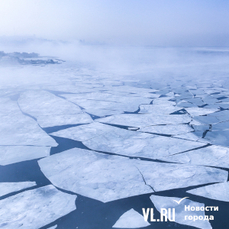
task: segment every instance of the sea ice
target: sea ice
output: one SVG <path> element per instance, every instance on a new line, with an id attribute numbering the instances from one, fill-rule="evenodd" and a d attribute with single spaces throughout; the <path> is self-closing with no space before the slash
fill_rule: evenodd
<path id="1" fill-rule="evenodd" d="M 104 112 L 103 110 L 107 111 L 106 115 L 110 114 L 108 112 L 109 110 L 111 115 L 112 114 L 114 114 L 114 111 L 121 113 L 125 111 L 128 112 L 134 112 L 138 110 L 139 106 L 139 104 L 148 104 L 153 100 L 151 99 L 142 97 L 132 96 L 124 96 L 111 95 L 110 98 L 106 95 L 104 100 L 100 94 L 98 100 L 96 97 L 92 98 L 91 99 L 91 94 L 84 94 L 85 97 L 79 97 L 79 95 L 70 94 L 64 95 L 64 97 L 70 101 L 73 102 L 81 107 L 85 109 L 86 112 L 91 113 L 95 115 L 101 116 L 102 115 L 100 109 Z M 89 98 L 86 97 L 89 96 Z"/>
<path id="2" fill-rule="evenodd" d="M 53 138 L 52 138 L 43 131 L 33 119 L 22 114 L 17 114 L 13 115 L 5 115 L 0 117 L 0 124 L 1 128 L 0 133 L 0 145 L 24 145 L 45 146 L 57 146 L 57 144 Z"/>
<path id="3" fill-rule="evenodd" d="M 181 200 L 182 198 L 171 197 L 167 197 L 155 195 L 151 195 L 150 198 L 153 203 L 158 211 L 161 212 L 161 209 L 164 208 L 168 211 L 169 207 L 171 210 L 175 207 L 175 222 L 179 223 L 179 224 L 192 226 L 197 228 L 206 229 L 212 229 L 211 225 L 208 220 L 204 220 L 205 215 L 203 211 L 185 211 L 185 205 L 196 208 L 204 207 L 204 204 L 192 201 L 187 198 L 183 200 Z M 173 214 L 171 214 L 170 219 L 174 220 L 173 219 Z M 198 217 L 198 220 L 193 220 L 194 217 Z M 201 219 L 203 216 L 203 220 L 199 220 L 199 216 Z M 188 217 L 192 218 L 192 220 L 188 220 L 190 219 Z M 180 201 L 182 202 L 178 203 L 176 203 Z M 162 220 L 165 221 L 165 220 L 166 219 Z"/>
<path id="4" fill-rule="evenodd" d="M 36 182 L 1 182 L 0 185 L 0 197 L 10 193 L 15 192 L 31 187 L 36 186 Z"/>
<path id="5" fill-rule="evenodd" d="M 229 130 L 224 130 L 222 131 L 208 131 L 205 137 L 207 141 L 208 139 L 212 144 L 225 146 L 228 147 L 229 147 Z"/>
<path id="6" fill-rule="evenodd" d="M 158 116 L 159 114 L 164 115 L 169 115 L 169 114 L 174 112 L 181 109 L 179 108 L 181 107 L 177 107 L 172 105 L 161 105 L 163 104 L 157 105 L 151 104 L 149 105 L 140 105 L 140 109 L 139 113 L 149 113 L 153 115 L 157 115 Z"/>
<path id="7" fill-rule="evenodd" d="M 188 165 L 184 164 L 161 163 L 155 162 L 143 161 L 138 160 L 134 161 L 135 165 L 141 172 L 147 185 L 150 185 L 156 192 L 159 191 L 169 190 L 178 188 L 187 187 L 195 185 L 206 184 L 216 182 L 226 182 L 227 180 L 228 172 L 224 171 L 224 170 L 206 167 Z"/>
<path id="8" fill-rule="evenodd" d="M 111 201 L 132 196 L 153 192 L 151 188 L 145 184 L 141 174 L 135 166 L 133 166 L 132 161 L 126 158 L 115 156 L 109 156 L 104 154 L 100 154 L 95 152 L 81 149 L 73 149 L 57 154 L 53 155 L 39 161 L 39 166 L 46 177 L 56 186 L 69 191 L 105 202 Z"/>
<path id="9" fill-rule="evenodd" d="M 200 142 L 208 144 L 210 142 L 208 141 L 204 138 L 202 138 L 202 134 L 200 137 L 200 135 L 196 135 L 195 132 L 189 132 L 191 133 L 178 134 L 173 137 L 175 137 L 181 139 L 192 141 Z"/>
<path id="10" fill-rule="evenodd" d="M 153 133 L 160 134 L 175 135 L 182 134 L 194 131 L 189 125 L 181 124 L 179 125 L 163 125 L 149 126 L 140 128 L 138 131 L 141 132 Z"/>
<path id="11" fill-rule="evenodd" d="M 229 194 L 228 196 L 229 190 L 229 182 L 225 182 L 223 183 L 219 183 L 198 188 L 187 191 L 189 193 L 199 196 L 205 197 L 211 199 L 222 201 L 229 202 Z"/>
<path id="12" fill-rule="evenodd" d="M 185 108 L 185 109 L 192 117 L 197 116 L 204 115 L 216 112 L 218 109 L 208 109 L 196 107 L 192 107 L 188 108 Z"/>
<path id="13" fill-rule="evenodd" d="M 39 228 L 46 225 L 67 214 L 76 209 L 75 202 L 76 196 L 67 194 L 62 192 L 58 190 L 52 185 L 48 185 L 43 187 L 31 190 L 26 191 L 7 198 L 0 201 L 0 213 L 1 217 L 0 228 L 7 229 L 15 229 L 22 228 L 24 229 Z"/>
<path id="14" fill-rule="evenodd" d="M 16 102 L 11 100 L 12 99 L 6 98 L 0 98 L 0 106 L 1 108 L 0 113 L 0 117 L 5 116 L 11 116 L 20 115 L 22 114 Z"/>
<path id="15" fill-rule="evenodd" d="M 153 190 L 160 191 L 178 188 L 187 187 L 194 185 L 205 184 L 215 182 L 224 182 L 227 180 L 228 172 L 218 169 L 197 166 L 166 163 L 152 162 L 126 158 L 118 156 L 114 156 L 76 148 L 44 158 L 38 162 L 42 172 L 55 186 L 85 196 L 99 200 L 103 202 L 107 202 L 119 199 L 153 192 Z"/>
<path id="16" fill-rule="evenodd" d="M 6 165 L 15 163 L 28 160 L 31 160 L 48 156 L 50 155 L 50 147 L 45 147 L 27 146 L 0 146 L 0 165 Z"/>
<path id="17" fill-rule="evenodd" d="M 221 111 L 213 113 L 208 115 L 210 117 L 215 117 L 220 121 L 218 122 L 228 121 L 229 119 L 229 110 L 223 110 L 225 111 Z"/>
<path id="18" fill-rule="evenodd" d="M 140 228 L 145 227 L 150 225 L 149 223 L 144 220 L 144 217 L 133 209 L 130 209 L 130 210 L 124 213 L 117 221 L 113 226 L 112 228 Z"/>
<path id="19" fill-rule="evenodd" d="M 212 125 L 212 129 L 213 131 L 217 130 L 215 131 L 229 130 L 229 121 L 224 121 L 226 122 L 222 122 L 215 124 Z"/>
<path id="20" fill-rule="evenodd" d="M 35 90 L 33 91 L 27 91 L 21 94 L 19 99 L 18 101 L 20 108 L 21 106 L 22 111 L 34 117 L 36 117 L 44 115 L 73 115 L 77 114 L 82 113 L 81 109 L 76 105 L 73 104 L 66 100 L 56 96 L 49 92 L 41 90 Z"/>
<path id="21" fill-rule="evenodd" d="M 80 113 L 82 114 L 68 115 L 47 115 L 39 116 L 37 119 L 37 121 L 42 128 L 45 128 L 54 126 L 58 126 L 76 124 L 83 124 L 90 123 L 93 121 L 89 114 L 84 113 Z"/>
<path id="22" fill-rule="evenodd" d="M 95 122 L 91 124 L 74 127 L 59 131 L 52 134 L 54 136 L 69 138 L 73 140 L 82 141 L 84 145 L 91 149 L 101 151 L 109 152 L 128 156 L 143 157 L 157 159 L 167 155 L 169 155 L 185 151 L 199 147 L 204 146 L 203 143 L 181 140 L 183 139 L 171 138 L 143 133 L 123 129 Z"/>
<path id="23" fill-rule="evenodd" d="M 174 155 L 169 156 L 168 158 L 166 157 L 163 159 L 166 160 L 181 163 L 197 165 L 213 166 L 220 167 L 229 168 L 229 149 L 226 147 L 224 147 L 212 145 L 207 147 L 195 150 L 191 150 L 191 151 L 180 154 Z"/>
<path id="24" fill-rule="evenodd" d="M 185 114 L 186 115 L 162 115 L 142 114 L 121 114 L 119 115 L 115 115 L 103 118 L 97 119 L 96 121 L 103 123 L 113 124 L 120 125 L 136 127 L 144 127 L 152 125 L 169 124 L 175 124 L 173 125 L 181 124 L 185 124 L 190 122 L 191 120 L 190 116 Z"/>

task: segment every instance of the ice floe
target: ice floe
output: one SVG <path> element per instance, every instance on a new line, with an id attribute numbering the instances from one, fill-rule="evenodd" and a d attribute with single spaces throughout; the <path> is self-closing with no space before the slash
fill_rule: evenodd
<path id="1" fill-rule="evenodd" d="M 0 197 L 10 193 L 15 192 L 31 187 L 36 186 L 36 182 L 1 182 L 0 185 Z"/>
<path id="2" fill-rule="evenodd" d="M 217 118 L 219 122 L 228 121 L 229 119 L 229 110 L 223 110 L 225 111 L 221 111 L 213 113 L 208 115 L 209 117 L 213 117 Z"/>
<path id="3" fill-rule="evenodd" d="M 180 109 L 180 107 L 178 107 L 171 105 L 166 104 L 165 106 L 164 104 L 158 105 L 151 104 L 149 105 L 140 105 L 140 109 L 139 113 L 149 113 L 153 115 L 157 115 L 158 116 L 159 114 L 164 115 L 169 115 L 169 114 L 174 112 Z"/>
<path id="4" fill-rule="evenodd" d="M 229 147 L 229 130 L 225 130 L 221 131 L 208 131 L 205 137 L 205 139 L 210 141 L 212 144 L 225 146 L 228 147 Z"/>
<path id="5" fill-rule="evenodd" d="M 144 220 L 144 217 L 133 209 L 130 209 L 130 210 L 124 213 L 117 221 L 113 226 L 112 228 L 140 228 L 145 227 L 150 225 L 149 223 Z"/>
<path id="6" fill-rule="evenodd" d="M 199 196 L 205 197 L 211 199 L 222 201 L 229 202 L 229 194 L 228 196 L 229 190 L 229 182 L 225 182 L 223 183 L 219 183 L 198 188 L 187 191 L 189 193 Z"/>
<path id="7" fill-rule="evenodd" d="M 88 94 L 80 95 L 68 94 L 63 95 L 65 98 L 74 103 L 85 109 L 86 112 L 99 116 L 111 114 L 114 114 L 123 113 L 124 111 L 129 112 L 134 112 L 138 110 L 140 104 L 148 104 L 153 100 L 151 99 L 142 97 L 132 96 L 122 96 L 112 95 L 108 96 L 107 94 L 104 94 L 104 98 L 102 94 L 103 93 L 99 94 L 94 93 L 94 94 Z M 92 99 L 92 95 L 96 96 L 94 97 Z M 99 97 L 97 98 L 95 97 L 97 96 Z"/>
<path id="8" fill-rule="evenodd" d="M 204 115 L 216 112 L 218 109 L 208 109 L 196 107 L 193 107 L 189 108 L 185 108 L 185 109 L 192 117 L 197 116 Z"/>
<path id="9" fill-rule="evenodd" d="M 26 229 L 35 228 L 39 228 L 46 225 L 67 214 L 76 209 L 75 202 L 76 196 L 67 194 L 60 191 L 51 185 L 31 190 L 26 191 L 7 198 L 0 201 L 0 210 L 1 220 L 0 227 L 4 229 L 8 229 L 10 228 L 14 229 L 21 228 Z"/>
<path id="10" fill-rule="evenodd" d="M 92 151 L 75 148 L 40 160 L 38 162 L 42 172 L 55 186 L 85 196 L 105 202 L 152 192 L 178 188 L 201 184 L 205 184 L 215 182 L 224 182 L 227 180 L 228 172 L 218 169 L 188 165 L 153 162 L 130 159 L 118 156 L 114 156 L 98 153 Z"/>
<path id="11" fill-rule="evenodd" d="M 0 127 L 1 125 L 0 134 L 0 145 L 24 145 L 45 146 L 57 146 L 57 144 L 53 138 L 52 138 L 43 131 L 33 119 L 22 114 L 17 114 L 19 115 L 1 116 L 0 119 Z"/>
<path id="12" fill-rule="evenodd" d="M 132 131 L 127 130 L 95 122 L 94 123 L 70 128 L 56 132 L 51 135 L 60 137 L 69 138 L 73 140 L 82 141 L 84 145 L 91 149 L 95 150 L 109 152 L 129 156 L 142 157 L 154 159 L 162 158 L 164 156 L 173 154 L 204 146 L 205 144 L 203 143 L 188 141 L 176 138 L 171 138 L 149 134 Z"/>
<path id="13" fill-rule="evenodd" d="M 121 114 L 119 115 L 115 115 L 103 118 L 97 119 L 96 121 L 104 123 L 120 125 L 138 127 L 143 127 L 152 125 L 169 124 L 183 124 L 188 123 L 192 120 L 190 116 L 185 114 L 183 115 L 162 115 L 142 114 Z"/>
<path id="14" fill-rule="evenodd" d="M 211 183 L 216 182 L 223 182 L 227 181 L 228 172 L 224 171 L 224 170 L 212 168 L 182 164 L 163 163 L 144 161 L 136 160 L 135 165 L 141 172 L 144 178 L 145 182 L 149 185 L 156 191 L 160 191 L 192 186 L 195 185 Z"/>
<path id="15" fill-rule="evenodd" d="M 183 225 L 187 225 L 203 229 L 212 229 L 212 227 L 209 221 L 208 220 L 204 220 L 205 216 L 205 215 L 204 211 L 185 211 L 185 205 L 196 208 L 200 208 L 205 206 L 204 204 L 192 201 L 187 198 L 183 200 L 180 200 L 183 198 L 170 197 L 166 197 L 155 195 L 151 195 L 150 198 L 153 203 L 158 211 L 161 212 L 161 209 L 165 208 L 167 212 L 169 208 L 170 209 L 176 208 L 175 209 L 175 216 L 174 218 L 172 212 L 170 218 L 169 216 L 167 220 L 172 219 L 172 221 L 175 217 L 175 223 L 176 222 Z M 195 216 L 198 220 L 193 220 L 194 218 Z M 201 219 L 203 220 L 199 220 L 199 218 Z M 192 218 L 192 220 L 189 219 Z"/>
<path id="16" fill-rule="evenodd" d="M 182 163 L 189 164 L 199 165 L 212 166 L 220 167 L 229 168 L 229 149 L 225 147 L 217 146 L 213 145 L 207 147 L 195 150 L 191 150 L 191 151 L 180 154 L 174 155 L 168 156 L 170 157 L 163 159 L 166 160 Z"/>
<path id="17" fill-rule="evenodd" d="M 140 173 L 139 172 L 136 167 L 132 166 L 130 160 L 126 158 L 105 155 L 86 150 L 78 149 L 73 149 L 48 157 L 39 161 L 39 165 L 44 174 L 55 186 L 92 198 L 105 202 L 111 201 L 136 195 L 153 192 L 151 188 L 145 184 Z"/>
<path id="18" fill-rule="evenodd" d="M 142 127 L 137 131 L 141 132 L 154 133 L 158 134 L 175 135 L 182 134 L 195 131 L 195 130 L 188 125 L 182 124 L 180 125 L 160 125 L 152 126 Z"/>
<path id="19" fill-rule="evenodd" d="M 77 124 L 82 121 L 83 123 L 91 121 L 87 114 L 83 114 L 82 110 L 76 105 L 49 92 L 40 90 L 35 90 L 33 91 L 27 91 L 21 94 L 18 103 L 23 112 L 32 116 L 36 118 L 41 127 L 45 127 L 65 125 L 72 124 Z"/>
<path id="20" fill-rule="evenodd" d="M 82 112 L 80 108 L 72 103 L 69 102 L 64 99 L 61 98 L 56 96 L 49 92 L 41 90 L 33 90 L 35 91 L 30 90 L 32 91 L 27 91 L 21 94 L 19 99 L 18 101 L 20 108 L 21 106 L 22 111 L 34 117 L 37 117 L 41 115 L 70 115 L 70 114 L 74 115 Z"/>
<path id="21" fill-rule="evenodd" d="M 0 146 L 0 165 L 6 165 L 15 163 L 28 160 L 31 160 L 48 156 L 50 155 L 50 147 L 45 147 L 27 146 Z"/>
<path id="22" fill-rule="evenodd" d="M 83 124 L 90 123 L 93 121 L 89 114 L 83 113 L 81 113 L 83 114 L 67 115 L 47 115 L 39 116 L 37 119 L 37 121 L 42 128 L 45 128 L 54 126 L 58 126 L 76 124 Z"/>

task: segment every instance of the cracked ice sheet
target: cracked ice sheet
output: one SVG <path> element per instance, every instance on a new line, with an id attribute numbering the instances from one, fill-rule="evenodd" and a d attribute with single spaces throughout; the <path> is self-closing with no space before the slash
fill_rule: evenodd
<path id="1" fill-rule="evenodd" d="M 135 165 L 141 172 L 147 185 L 150 185 L 156 192 L 191 186 L 195 185 L 206 184 L 216 182 L 223 182 L 227 181 L 228 172 L 220 169 L 211 168 L 191 165 L 181 164 L 162 163 L 145 161 L 135 160 Z"/>
<path id="2" fill-rule="evenodd" d="M 218 130 L 216 131 L 228 130 L 229 128 L 229 121 L 224 121 L 226 122 L 223 122 L 215 124 L 212 125 L 212 129 L 213 131 Z"/>
<path id="3" fill-rule="evenodd" d="M 229 202 L 229 194 L 228 196 L 229 190 L 229 182 L 225 182 L 223 183 L 219 183 L 202 187 L 195 189 L 193 189 L 186 192 L 193 194 L 194 195 L 205 197 L 211 199 L 222 201 Z"/>
<path id="4" fill-rule="evenodd" d="M 162 105 L 171 106 L 173 105 L 174 107 L 176 104 L 177 103 L 173 101 L 169 101 L 174 99 L 174 97 L 160 97 L 153 100 L 153 102 L 154 105 L 159 105 L 164 106 Z"/>
<path id="5" fill-rule="evenodd" d="M 83 114 L 67 115 L 49 115 L 39 116 L 37 120 L 37 121 L 42 128 L 50 127 L 55 126 L 67 125 L 74 124 L 83 124 L 90 123 L 93 121 L 89 114 L 83 113 L 81 113 Z"/>
<path id="6" fill-rule="evenodd" d="M 229 168 L 229 149 L 226 147 L 216 146 L 212 145 L 207 147 L 187 152 L 181 154 L 173 155 L 164 158 L 164 160 L 169 161 L 181 163 L 197 165 L 212 166 L 220 167 Z"/>
<path id="7" fill-rule="evenodd" d="M 65 98 L 82 107 L 88 112 L 93 114 L 101 109 L 104 110 L 119 111 L 120 113 L 124 111 L 133 112 L 139 109 L 139 104 L 148 104 L 153 100 L 147 98 L 127 95 L 123 97 L 124 96 L 116 96 L 118 95 L 112 96 L 112 94 L 110 99 L 109 97 L 106 99 L 98 98 L 98 100 L 95 96 L 93 99 L 90 98 L 90 93 L 89 95 L 85 94 L 84 96 L 86 96 L 83 98 L 79 98 L 78 95 L 74 95 L 70 94 L 72 95 L 63 95 Z M 88 100 L 87 96 L 89 96 Z"/>
<path id="8" fill-rule="evenodd" d="M 129 159 L 116 156 L 109 156 L 91 151 L 80 149 L 73 149 L 42 159 L 38 162 L 42 172 L 54 185 L 63 189 L 105 202 L 111 201 L 119 199 L 153 192 L 153 191 L 149 186 L 145 185 L 141 175 L 138 170 Z"/>
<path id="9" fill-rule="evenodd" d="M 0 98 L 0 108 L 1 106 L 0 113 L 0 117 L 3 116 L 9 116 L 14 115 L 12 116 L 18 115 L 22 115 L 22 114 L 16 102 L 15 102 L 8 98 Z"/>
<path id="10" fill-rule="evenodd" d="M 182 134 L 194 131 L 189 125 L 159 125 L 157 126 L 153 126 L 143 127 L 138 130 L 140 132 L 155 133 L 160 134 L 175 135 Z"/>
<path id="11" fill-rule="evenodd" d="M 22 114 L 16 102 L 11 100 L 7 98 L 0 98 L 0 105 L 1 108 L 0 113 L 0 127 L 1 125 L 0 134 L 0 145 L 28 145 L 55 146 L 58 144 L 39 127 L 36 121 L 31 118 L 27 116 Z"/>
<path id="12" fill-rule="evenodd" d="M 68 138 L 73 140 L 82 141 L 84 145 L 93 150 L 103 151 L 118 154 L 129 156 L 150 158 L 153 159 L 158 159 L 172 154 L 181 152 L 203 146 L 206 144 L 195 142 L 187 141 L 179 139 L 160 136 L 132 131 L 126 130 L 119 128 L 99 123 L 94 122 L 94 123 L 86 125 L 74 127 L 52 133 L 53 136 Z"/>
<path id="13" fill-rule="evenodd" d="M 38 122 L 42 127 L 53 126 L 72 124 L 77 124 L 78 122 L 76 115 L 82 114 L 82 110 L 76 105 L 64 99 L 58 97 L 48 92 L 40 90 L 34 91 L 27 91 L 21 94 L 18 103 L 23 112 L 28 114 L 36 118 Z"/>
<path id="14" fill-rule="evenodd" d="M 139 228 L 146 227 L 150 225 L 149 223 L 145 221 L 143 216 L 137 212 L 132 208 L 133 209 L 131 209 L 123 214 L 117 221 L 113 226 L 112 228 Z"/>
<path id="15" fill-rule="evenodd" d="M 18 191 L 31 187 L 36 186 L 36 182 L 6 182 L 2 183 L 1 181 L 0 186 L 0 197 L 10 193 Z"/>
<path id="16" fill-rule="evenodd" d="M 177 107 L 172 105 L 157 105 L 151 104 L 153 105 L 140 105 L 140 109 L 139 114 L 142 113 L 149 113 L 154 115 L 158 115 L 160 114 L 165 115 L 169 115 L 169 114 L 174 112 L 181 109 L 179 108 L 181 107 Z"/>
<path id="17" fill-rule="evenodd" d="M 0 201 L 0 210 L 1 220 L 0 227 L 4 229 L 15 229 L 19 228 L 26 229 L 35 228 L 39 228 L 46 225 L 67 214 L 76 209 L 75 202 L 76 196 L 67 194 L 60 191 L 51 185 L 23 192 L 13 196 L 7 198 Z"/>
<path id="18" fill-rule="evenodd" d="M 195 220 L 197 221 L 185 219 L 186 215 L 194 217 L 197 216 L 197 217 L 202 216 L 204 219 L 205 215 L 204 211 L 185 211 L 185 205 L 189 205 L 192 207 L 204 207 L 205 205 L 201 203 L 195 202 L 188 199 L 186 199 L 182 200 L 180 204 L 178 204 L 174 201 L 179 201 L 183 198 L 170 197 L 166 197 L 154 195 L 151 195 L 150 198 L 153 203 L 158 211 L 161 212 L 161 208 L 170 209 L 175 208 L 175 222 L 179 223 L 179 224 L 192 226 L 203 229 L 210 229 L 212 228 L 210 223 L 206 220 Z M 173 216 L 171 216 L 172 218 L 173 220 Z"/>
<path id="19" fill-rule="evenodd" d="M 98 122 L 112 124 L 128 126 L 137 127 L 144 127 L 152 125 L 169 124 L 175 124 L 173 125 L 189 123 L 191 120 L 190 116 L 185 114 L 186 115 L 162 115 L 142 114 L 121 114 L 119 115 L 115 115 L 103 118 L 97 119 L 95 120 Z"/>
<path id="20" fill-rule="evenodd" d="M 214 118 L 214 117 L 218 119 L 219 120 L 218 122 L 228 121 L 229 119 L 229 110 L 223 110 L 225 111 L 221 111 L 213 113 L 208 115 L 208 117 L 210 117 Z"/>
<path id="21" fill-rule="evenodd" d="M 14 115 L 4 116 L 0 116 L 0 127 L 1 125 L 0 134 L 0 145 L 24 145 L 45 146 L 57 146 L 57 144 L 54 139 L 53 139 L 42 130 L 34 120 L 22 114 L 17 114 L 19 115 Z"/>
<path id="22" fill-rule="evenodd" d="M 204 115 L 216 112 L 217 111 L 219 110 L 217 109 L 208 109 L 196 107 L 191 107 L 193 108 L 185 108 L 185 109 L 192 117 L 197 116 Z"/>
<path id="23" fill-rule="evenodd" d="M 24 161 L 36 159 L 48 156 L 50 155 L 50 147 L 46 147 L 26 146 L 0 146 L 0 165 L 6 165 Z"/>
<path id="24" fill-rule="evenodd" d="M 110 93 L 118 95 L 123 94 L 127 94 L 135 96 L 144 97 L 149 97 L 154 96 L 156 95 L 151 93 L 158 92 L 158 90 L 145 88 L 136 87 L 128 86 L 124 85 L 126 86 L 120 86 L 116 87 L 110 86 L 106 86 L 104 89 L 110 92 Z M 157 94 L 156 97 L 158 97 Z"/>
<path id="25" fill-rule="evenodd" d="M 40 160 L 38 162 L 42 172 L 54 185 L 60 188 L 71 191 L 75 193 L 105 202 L 153 192 L 150 186 L 154 188 L 155 191 L 161 191 L 171 189 L 186 187 L 194 185 L 216 182 L 224 182 L 227 180 L 228 172 L 219 169 L 195 166 L 143 161 L 134 159 L 130 160 L 130 159 L 118 156 L 113 156 L 99 153 L 92 151 L 75 148 Z"/>
<path id="26" fill-rule="evenodd" d="M 211 131 L 207 132 L 206 137 L 205 135 L 206 140 L 210 141 L 211 143 L 216 145 L 220 145 L 224 146 L 229 147 L 229 130 L 224 130 L 222 131 Z"/>

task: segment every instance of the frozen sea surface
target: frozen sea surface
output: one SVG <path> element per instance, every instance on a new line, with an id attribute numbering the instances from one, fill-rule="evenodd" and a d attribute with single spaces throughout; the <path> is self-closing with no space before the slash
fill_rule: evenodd
<path id="1" fill-rule="evenodd" d="M 75 229 L 143 228 L 148 229 L 176 228 L 189 229 L 199 228 L 208 229 L 228 228 L 229 222 L 228 216 L 229 202 L 228 198 L 229 110 L 228 50 L 190 49 L 148 48 L 129 47 L 115 48 L 107 47 L 106 53 L 102 47 L 94 47 L 90 61 L 80 55 L 73 60 L 69 57 L 65 63 L 57 58 L 44 59 L 32 53 L 15 53 L 1 52 L 0 65 L 0 220 L 0 228 Z M 149 222 L 144 221 L 142 208 L 154 209 L 155 217 L 160 217 L 161 208 L 176 208 L 176 220 L 165 222 Z M 183 219 L 188 213 L 183 209 L 185 205 L 200 207 L 214 206 L 219 207 L 219 211 L 187 212 L 193 217 L 214 216 L 214 220 L 204 221 Z M 109 52 L 116 53 L 115 58 L 110 55 L 106 56 Z M 105 56 L 102 61 L 96 59 Z"/>

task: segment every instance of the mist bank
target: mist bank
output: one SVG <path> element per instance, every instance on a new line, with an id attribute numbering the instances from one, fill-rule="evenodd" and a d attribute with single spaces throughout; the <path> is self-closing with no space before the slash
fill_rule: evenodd
<path id="1" fill-rule="evenodd" d="M 0 67 L 2 72 L 1 77 L 1 87 L 7 82 L 15 84 L 16 81 L 18 84 L 30 82 L 34 85 L 43 82 L 58 82 L 71 77 L 75 74 L 82 74 L 97 75 L 115 78 L 122 78 L 144 82 L 152 81 L 161 83 L 174 82 L 178 79 L 184 82 L 199 80 L 210 80 L 226 82 L 228 77 L 229 47 L 158 47 L 148 46 L 92 44 L 77 40 L 71 41 L 56 41 L 31 37 L 11 37 L 10 39 L 6 37 L 0 39 L 0 51 L 7 53 L 35 53 L 47 60 L 51 59 L 65 60 L 61 64 L 53 66 L 25 66 L 13 63 L 10 64 L 0 60 Z M 7 73 L 9 69 L 14 72 Z M 58 74 L 54 75 L 57 70 Z"/>

